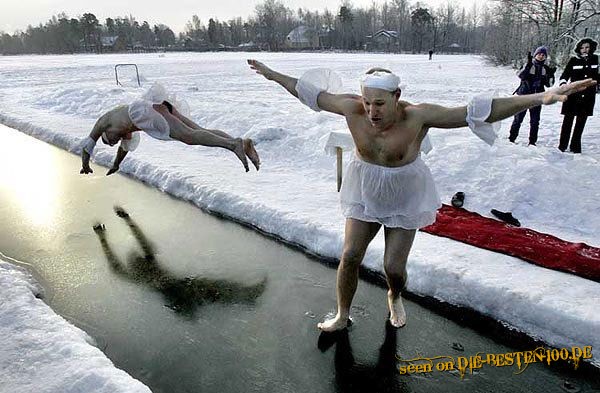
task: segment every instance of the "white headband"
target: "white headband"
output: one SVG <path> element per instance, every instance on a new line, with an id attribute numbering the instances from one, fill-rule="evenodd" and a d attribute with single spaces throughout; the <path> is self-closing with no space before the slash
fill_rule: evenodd
<path id="1" fill-rule="evenodd" d="M 396 91 L 399 87 L 400 81 L 400 77 L 390 72 L 377 71 L 370 74 L 364 75 L 361 80 L 361 87 L 375 88 L 384 90 L 392 92 Z"/>

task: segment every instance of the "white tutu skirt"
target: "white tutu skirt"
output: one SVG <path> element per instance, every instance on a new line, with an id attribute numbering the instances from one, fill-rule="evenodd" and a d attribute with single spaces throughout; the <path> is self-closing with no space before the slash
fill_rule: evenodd
<path id="1" fill-rule="evenodd" d="M 170 136 L 170 128 L 165 118 L 160 113 L 153 109 L 151 101 L 141 100 L 137 100 L 130 104 L 128 112 L 131 120 L 136 127 L 142 130 L 152 137 L 156 139 L 168 141 L 173 140 Z"/>
<path id="2" fill-rule="evenodd" d="M 345 217 L 368 222 L 376 222 L 388 227 L 398 227 L 406 229 L 417 229 L 432 224 L 435 220 L 437 211 L 442 205 L 433 178 L 429 169 L 420 157 L 408 164 L 400 167 L 386 167 L 365 162 L 355 155 L 346 168 L 346 174 L 343 180 L 341 191 L 341 208 Z"/>

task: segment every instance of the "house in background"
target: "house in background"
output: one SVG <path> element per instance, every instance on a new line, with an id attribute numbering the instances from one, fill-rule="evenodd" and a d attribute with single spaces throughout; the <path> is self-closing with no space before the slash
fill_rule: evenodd
<path id="1" fill-rule="evenodd" d="M 237 46 L 237 50 L 242 51 L 258 51 L 260 50 L 259 46 L 252 41 L 248 41 L 250 42 L 240 44 Z"/>
<path id="2" fill-rule="evenodd" d="M 372 35 L 365 36 L 368 41 L 365 49 L 369 50 L 393 51 L 397 49 L 398 41 L 398 33 L 397 31 L 381 29 Z"/>
<path id="3" fill-rule="evenodd" d="M 319 35 L 315 30 L 302 25 L 292 30 L 286 37 L 285 43 L 288 48 L 300 49 L 315 48 L 319 47 Z"/>
<path id="4" fill-rule="evenodd" d="M 101 50 L 103 53 L 108 52 L 116 52 L 123 51 L 127 48 L 124 39 L 119 38 L 121 37 L 117 35 L 115 36 L 107 36 L 101 37 L 100 41 L 101 45 Z"/>
<path id="5" fill-rule="evenodd" d="M 457 43 L 453 43 L 448 46 L 448 52 L 451 53 L 463 52 L 463 48 Z"/>

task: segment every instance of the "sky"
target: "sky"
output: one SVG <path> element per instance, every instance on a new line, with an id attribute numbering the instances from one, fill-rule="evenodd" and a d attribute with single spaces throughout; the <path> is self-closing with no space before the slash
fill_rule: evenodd
<path id="1" fill-rule="evenodd" d="M 93 2 L 78 0 L 22 0 L 18 1 L 2 0 L 0 7 L 0 31 L 12 33 L 18 30 L 25 30 L 30 25 L 45 24 L 51 16 L 64 12 L 70 17 L 76 17 L 91 11 L 103 24 L 105 18 L 132 15 L 140 22 L 146 20 L 152 25 L 162 23 L 168 26 L 177 33 L 183 31 L 187 22 L 195 13 L 206 24 L 210 17 L 225 20 L 239 16 L 245 18 L 253 14 L 257 4 L 262 3 L 262 0 L 175 0 L 167 2 L 154 0 L 106 0 Z M 333 11 L 340 6 L 342 0 L 282 0 L 285 5 L 293 9 L 304 8 L 312 10 L 322 10 L 326 8 Z M 373 0 L 351 0 L 352 4 L 359 7 L 369 6 Z M 420 2 L 429 4 L 435 7 L 441 4 L 445 4 L 448 0 L 426 0 Z M 460 4 L 470 8 L 475 0 L 453 0 L 453 3 Z M 375 3 L 383 3 L 382 0 Z M 417 1 L 408 1 L 412 3 Z"/>

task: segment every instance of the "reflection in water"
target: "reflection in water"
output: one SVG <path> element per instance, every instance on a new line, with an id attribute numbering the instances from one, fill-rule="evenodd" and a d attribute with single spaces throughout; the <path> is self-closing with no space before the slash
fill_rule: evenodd
<path id="1" fill-rule="evenodd" d="M 5 188 L 7 193 L 28 219 L 36 226 L 51 226 L 58 214 L 57 209 L 59 208 L 60 172 L 56 165 L 54 152 L 43 143 L 31 143 L 30 137 L 0 125 L 0 130 L 3 134 L 3 142 L 0 146 L 0 189 Z M 23 160 L 24 155 L 29 158 Z"/>
<path id="2" fill-rule="evenodd" d="M 335 378 L 337 391 L 341 393 L 360 392 L 382 392 L 408 393 L 409 389 L 401 378 L 397 368 L 396 350 L 397 342 L 397 330 L 386 320 L 385 329 L 385 339 L 379 351 L 378 361 L 375 365 L 363 364 L 356 361 L 354 357 L 349 338 L 347 329 L 331 333 L 322 332 L 317 343 L 319 348 L 323 353 L 335 344 Z"/>
<path id="3" fill-rule="evenodd" d="M 106 230 L 103 224 L 94 225 L 94 230 L 97 234 L 108 262 L 113 271 L 122 277 L 134 282 L 145 284 L 159 291 L 164 295 L 168 302 L 167 306 L 179 314 L 188 317 L 193 317 L 198 306 L 208 302 L 241 303 L 254 303 L 264 290 L 266 285 L 266 278 L 260 283 L 250 286 L 224 280 L 217 280 L 194 277 L 178 278 L 160 266 L 154 257 L 155 253 L 154 249 L 139 227 L 128 214 L 121 207 L 115 207 L 115 211 L 127 224 L 141 247 L 143 253 L 135 252 L 129 255 L 127 265 L 123 264 L 112 250 L 106 238 Z"/>

